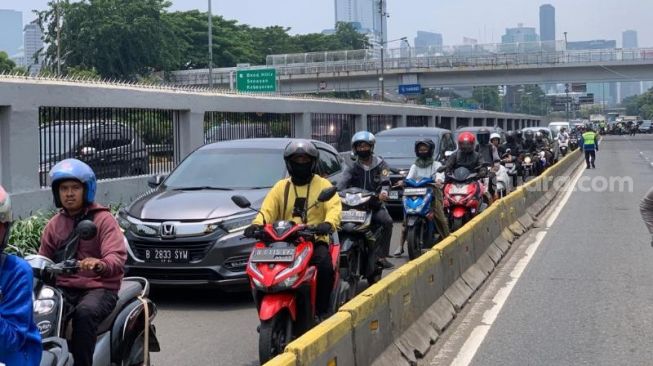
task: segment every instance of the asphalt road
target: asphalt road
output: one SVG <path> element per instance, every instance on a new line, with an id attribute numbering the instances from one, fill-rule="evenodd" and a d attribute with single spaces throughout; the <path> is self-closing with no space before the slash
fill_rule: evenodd
<path id="1" fill-rule="evenodd" d="M 259 323 L 257 313 L 251 297 L 248 293 L 231 294 L 213 290 L 197 290 L 181 288 L 154 288 L 151 295 L 159 310 L 155 323 L 162 351 L 152 354 L 153 365 L 228 365 L 232 366 L 247 365 L 258 365 L 258 335 L 256 328 Z M 399 239 L 401 225 L 396 223 L 394 228 L 391 254 L 395 249 Z M 403 258 L 390 260 L 398 265 L 407 261 L 406 253 Z"/>
<path id="2" fill-rule="evenodd" d="M 597 168 L 583 171 L 581 180 L 592 178 L 596 188 L 603 187 L 599 179 L 614 177 L 632 177 L 632 192 L 615 190 L 574 191 L 554 221 L 545 222 L 511 250 L 512 254 L 497 269 L 492 279 L 473 297 L 472 301 L 438 343 L 425 364 L 438 365 L 650 365 L 653 359 L 653 249 L 650 245 L 650 236 L 641 220 L 638 204 L 653 182 L 653 135 L 635 137 L 617 136 L 605 138 L 597 157 Z"/>

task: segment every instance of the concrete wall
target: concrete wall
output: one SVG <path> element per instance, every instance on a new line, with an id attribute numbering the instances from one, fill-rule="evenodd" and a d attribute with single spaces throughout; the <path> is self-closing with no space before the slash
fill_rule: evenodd
<path id="1" fill-rule="evenodd" d="M 179 128 L 180 154 L 182 158 L 203 144 L 204 115 L 206 111 L 283 113 L 295 115 L 295 133 L 297 137 L 310 138 L 312 130 L 311 113 L 355 114 L 358 130 L 367 128 L 367 115 L 394 115 L 398 126 L 405 126 L 408 116 L 427 116 L 430 125 L 440 124 L 453 129 L 462 125 L 455 122 L 460 121 L 470 125 L 475 120 L 485 123 L 489 120 L 510 119 L 517 121 L 538 120 L 536 116 L 518 115 L 485 111 L 467 111 L 443 108 L 431 108 L 412 105 L 336 100 L 297 98 L 276 96 L 221 94 L 202 90 L 162 88 L 93 82 L 75 82 L 71 81 L 0 76 L 0 183 L 12 194 L 18 215 L 24 215 L 34 210 L 50 207 L 50 192 L 40 187 L 38 176 L 39 162 L 39 107 L 94 107 L 172 109 L 180 112 Z M 100 182 L 101 198 L 102 203 L 126 203 L 148 189 L 142 177 Z"/>

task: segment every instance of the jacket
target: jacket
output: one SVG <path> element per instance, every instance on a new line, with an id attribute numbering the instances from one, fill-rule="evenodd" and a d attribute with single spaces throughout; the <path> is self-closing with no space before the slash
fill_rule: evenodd
<path id="1" fill-rule="evenodd" d="M 459 167 L 465 167 L 472 172 L 479 171 L 479 177 L 485 177 L 487 172 L 487 168 L 482 166 L 486 164 L 491 164 L 491 162 L 486 162 L 483 158 L 478 152 L 464 153 L 459 150 L 457 152 L 450 156 L 445 165 L 445 171 L 450 172 L 454 170 Z M 482 167 L 479 169 L 477 168 Z"/>
<path id="2" fill-rule="evenodd" d="M 425 168 L 420 168 L 417 164 L 413 164 L 410 169 L 405 179 L 412 179 L 417 180 L 421 178 L 431 178 L 437 182 L 439 181 L 444 182 L 445 177 L 443 173 L 438 173 L 437 170 L 443 165 L 438 161 L 434 160 L 432 164 Z"/>
<path id="3" fill-rule="evenodd" d="M 640 207 L 641 215 L 652 236 L 653 234 L 653 186 L 648 192 L 641 202 Z"/>
<path id="4" fill-rule="evenodd" d="M 484 145 L 479 145 L 481 144 L 477 145 L 476 150 L 482 157 L 485 162 L 493 163 L 495 161 L 500 160 L 500 158 L 498 154 L 498 152 L 495 146 L 490 144 Z"/>
<path id="5" fill-rule="evenodd" d="M 581 137 L 581 145 L 583 146 L 583 150 L 586 151 L 598 151 L 598 138 L 599 138 L 597 134 L 591 131 L 590 131 L 583 133 Z"/>
<path id="6" fill-rule="evenodd" d="M 301 219 L 293 215 L 294 204 L 297 197 L 304 198 L 309 194 L 306 206 L 307 208 L 315 204 L 321 191 L 333 185 L 327 180 L 315 174 L 310 183 L 303 186 L 295 186 L 289 178 L 278 181 L 272 188 L 265 198 L 260 209 L 260 213 L 255 218 L 252 223 L 257 225 L 261 225 L 265 222 L 270 223 L 281 220 L 293 220 L 298 223 L 301 223 Z M 341 202 L 339 196 L 337 194 L 328 201 L 323 203 L 319 203 L 308 211 L 307 216 L 307 225 L 315 225 L 325 222 L 330 223 L 335 230 L 339 227 L 341 214 Z M 288 196 L 287 203 L 285 199 L 286 187 L 288 187 Z M 286 208 L 284 212 L 284 205 Z"/>
<path id="7" fill-rule="evenodd" d="M 389 167 L 381 157 L 373 156 L 372 164 L 368 167 L 364 166 L 361 162 L 357 161 L 352 164 L 344 171 L 342 179 L 338 183 L 337 187 L 339 191 L 351 187 L 356 187 L 373 192 L 389 192 L 391 185 L 389 174 Z"/>
<path id="8" fill-rule="evenodd" d="M 0 362 L 8 366 L 31 366 L 40 364 L 42 350 L 40 332 L 34 323 L 32 295 L 33 277 L 31 268 L 25 260 L 12 255 L 6 255 L 4 264 L 0 270 L 0 290 L 2 294 L 0 301 Z"/>
<path id="9" fill-rule="evenodd" d="M 96 203 L 86 208 L 86 213 L 93 213 L 93 221 L 97 227 L 97 236 L 89 240 L 80 240 L 77 252 L 76 259 L 80 260 L 91 257 L 99 259 L 105 264 L 106 270 L 101 275 L 91 271 L 81 271 L 76 274 L 68 276 L 58 276 L 57 281 L 57 286 L 82 289 L 89 289 L 104 288 L 115 292 L 119 290 L 124 273 L 124 268 L 127 255 L 123 233 L 120 229 L 116 220 L 111 214 L 108 209 Z M 57 249 L 62 246 L 75 226 L 76 219 L 68 215 L 66 211 L 62 209 L 47 224 L 42 235 L 39 254 L 52 259 Z"/>

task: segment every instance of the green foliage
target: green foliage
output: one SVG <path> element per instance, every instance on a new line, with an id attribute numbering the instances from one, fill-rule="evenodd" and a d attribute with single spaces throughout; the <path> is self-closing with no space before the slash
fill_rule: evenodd
<path id="1" fill-rule="evenodd" d="M 648 120 L 653 119 L 653 88 L 641 95 L 628 97 L 622 101 L 621 105 L 626 108 L 626 115 L 638 116 L 644 119 Z"/>
<path id="2" fill-rule="evenodd" d="M 70 77 L 74 77 L 86 79 L 99 79 L 101 78 L 99 74 L 95 68 L 87 69 L 80 66 L 77 66 L 66 69 L 66 75 Z"/>
<path id="3" fill-rule="evenodd" d="M 10 72 L 14 70 L 16 66 L 16 65 L 13 60 L 11 60 L 6 52 L 2 51 L 0 51 L 0 73 L 3 72 Z"/>
<path id="4" fill-rule="evenodd" d="M 514 88 L 510 103 L 514 103 L 513 110 L 516 113 L 521 113 L 533 115 L 546 115 L 548 111 L 548 107 L 544 91 L 537 85 L 522 85 Z"/>
<path id="5" fill-rule="evenodd" d="M 481 109 L 489 110 L 493 111 L 497 111 L 501 110 L 501 99 L 500 99 L 498 87 L 494 86 L 489 86 L 487 87 L 480 87 L 474 88 L 473 95 L 472 99 L 479 104 Z"/>

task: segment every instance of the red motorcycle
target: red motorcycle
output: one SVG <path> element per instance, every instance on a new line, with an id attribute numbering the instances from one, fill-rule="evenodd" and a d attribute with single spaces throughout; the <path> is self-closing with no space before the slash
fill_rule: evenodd
<path id="1" fill-rule="evenodd" d="M 312 256 L 316 239 L 316 232 L 313 226 L 286 221 L 278 221 L 272 224 L 267 224 L 253 236 L 258 240 L 253 249 L 248 262 L 246 271 L 250 279 L 251 288 L 261 323 L 259 327 L 259 357 L 262 364 L 284 351 L 287 344 L 313 327 L 316 323 L 317 268 L 309 262 Z M 328 315 L 334 314 L 339 306 L 347 302 L 348 284 L 341 281 L 339 273 L 340 247 L 339 243 L 332 243 L 329 247 L 335 275 Z M 327 201 L 336 194 L 335 187 L 323 190 L 315 204 L 308 208 L 306 212 L 319 203 Z M 242 208 L 250 208 L 250 202 L 242 196 L 233 196 L 232 201 Z"/>
<path id="2" fill-rule="evenodd" d="M 479 213 L 491 203 L 486 195 L 487 187 L 481 183 L 481 179 L 476 172 L 472 172 L 465 167 L 458 167 L 453 172 L 448 174 L 446 178 L 447 182 L 444 188 L 444 208 L 449 220 L 449 224 L 453 232 L 457 230 Z"/>

